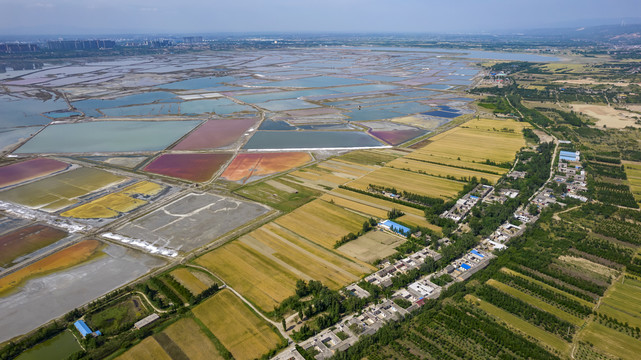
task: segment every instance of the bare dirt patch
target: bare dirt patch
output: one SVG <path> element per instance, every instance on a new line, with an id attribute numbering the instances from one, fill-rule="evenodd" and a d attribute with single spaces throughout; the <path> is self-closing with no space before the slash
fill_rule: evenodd
<path id="1" fill-rule="evenodd" d="M 571 106 L 574 111 L 584 114 L 597 119 L 596 126 L 600 128 L 604 126 L 608 128 L 624 128 L 628 126 L 637 127 L 641 127 L 641 125 L 636 123 L 636 119 L 633 117 L 639 117 L 639 115 L 628 111 L 616 109 L 610 106 L 602 105 L 580 104 L 573 104 Z"/>

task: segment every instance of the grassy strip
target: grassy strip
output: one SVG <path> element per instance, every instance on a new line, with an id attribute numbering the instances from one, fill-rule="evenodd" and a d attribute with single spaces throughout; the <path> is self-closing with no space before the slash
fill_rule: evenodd
<path id="1" fill-rule="evenodd" d="M 234 359 L 231 353 L 210 330 L 206 327 L 202 321 L 192 314 L 192 317 L 199 327 L 203 332 L 212 342 L 222 357 L 228 360 Z"/>

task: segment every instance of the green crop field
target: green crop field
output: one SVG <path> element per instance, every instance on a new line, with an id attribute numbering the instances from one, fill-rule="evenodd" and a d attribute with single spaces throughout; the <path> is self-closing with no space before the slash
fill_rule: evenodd
<path id="1" fill-rule="evenodd" d="M 481 300 L 471 295 L 467 295 L 466 299 L 471 302 L 476 304 L 487 313 L 498 319 L 509 327 L 514 329 L 537 340 L 542 346 L 551 348 L 562 354 L 568 354 L 571 345 L 560 338 L 535 326 L 520 318 L 487 302 Z"/>
<path id="2" fill-rule="evenodd" d="M 577 326 L 583 324 L 583 320 L 564 311 L 539 299 L 493 279 L 489 279 L 486 283 L 509 295 L 522 300 L 529 304 L 554 315 L 563 320 L 565 320 Z"/>

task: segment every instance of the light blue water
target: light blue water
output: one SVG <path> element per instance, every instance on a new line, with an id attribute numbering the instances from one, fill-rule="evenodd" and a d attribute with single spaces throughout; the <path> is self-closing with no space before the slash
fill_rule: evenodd
<path id="1" fill-rule="evenodd" d="M 281 111 L 299 109 L 303 109 L 314 108 L 318 107 L 318 106 L 303 100 L 295 99 L 286 99 L 284 100 L 275 100 L 263 103 L 255 104 L 258 106 L 265 109 L 272 111 Z"/>
<path id="2" fill-rule="evenodd" d="M 231 76 L 227 76 L 223 77 L 208 77 L 198 78 L 159 85 L 155 88 L 168 89 L 186 89 L 190 90 L 212 88 L 219 87 L 221 83 L 227 83 L 232 82 L 236 80 L 236 78 Z"/>
<path id="3" fill-rule="evenodd" d="M 340 93 L 361 93 L 377 91 L 384 91 L 398 89 L 397 86 L 382 84 L 372 84 L 368 85 L 352 86 L 347 87 L 335 88 L 333 90 Z"/>
<path id="4" fill-rule="evenodd" d="M 191 121 L 104 121 L 81 123 L 51 125 L 18 149 L 15 153 L 69 153 L 157 151 L 166 148 L 202 122 L 193 120 Z"/>
<path id="5" fill-rule="evenodd" d="M 5 148 L 18 143 L 19 141 L 27 138 L 38 131 L 42 127 L 25 127 L 4 129 L 0 129 L 0 150 L 5 149 Z"/>
<path id="6" fill-rule="evenodd" d="M 32 98 L 24 99 L 4 95 L 0 95 L 0 128 L 10 128 L 20 126 L 24 126 L 43 125 L 48 124 L 51 120 L 39 114 L 44 112 L 48 112 L 56 110 L 65 110 L 68 108 L 67 103 L 63 100 L 50 100 L 44 101 Z"/>
<path id="7" fill-rule="evenodd" d="M 406 52 L 435 53 L 436 56 L 439 53 L 450 53 L 454 56 L 456 54 L 462 54 L 461 57 L 477 59 L 504 60 L 517 61 L 542 62 L 560 61 L 559 57 L 541 55 L 520 53 L 508 53 L 488 51 L 481 51 L 461 49 L 422 48 L 402 47 L 350 47 L 356 49 L 379 51 L 402 52 Z"/>
<path id="8" fill-rule="evenodd" d="M 314 77 L 288 80 L 271 82 L 264 85 L 270 87 L 297 87 L 304 88 L 327 87 L 362 84 L 367 83 L 360 80 L 341 78 L 330 76 L 318 76 Z"/>
<path id="9" fill-rule="evenodd" d="M 334 94 L 336 92 L 331 90 L 325 89 L 314 89 L 312 90 L 288 91 L 284 91 L 271 93 L 259 94 L 245 95 L 235 96 L 235 98 L 239 100 L 244 102 L 253 104 L 262 103 L 273 100 L 291 99 L 295 99 L 301 97 L 324 95 Z"/>
<path id="10" fill-rule="evenodd" d="M 145 104 L 157 102 L 177 102 L 175 94 L 169 92 L 159 91 L 151 92 L 126 96 L 114 99 L 105 100 L 103 99 L 91 99 L 74 102 L 72 104 L 73 106 L 87 115 L 93 117 L 101 117 L 102 115 L 96 110 L 99 109 L 113 108 L 132 105 Z"/>
<path id="11" fill-rule="evenodd" d="M 447 84 L 431 84 L 423 87 L 424 88 L 434 90 L 446 90 L 452 88 L 452 86 Z"/>
<path id="12" fill-rule="evenodd" d="M 374 81 L 391 82 L 406 80 L 402 77 L 391 76 L 379 75 L 365 75 L 367 76 L 363 76 L 359 77 L 361 78 Z"/>
<path id="13" fill-rule="evenodd" d="M 180 105 L 177 103 L 160 103 L 158 104 L 142 105 L 105 109 L 101 109 L 99 110 L 108 117 L 152 116 L 155 115 L 175 115 L 179 114 Z"/>
<path id="14" fill-rule="evenodd" d="M 240 105 L 226 98 L 222 98 L 218 99 L 196 100 L 185 102 L 181 104 L 181 113 L 187 115 L 198 115 L 208 113 L 215 113 L 223 115 L 244 111 L 256 111 L 252 107 L 244 105 Z"/>
<path id="15" fill-rule="evenodd" d="M 69 111 L 65 112 L 53 112 L 45 113 L 46 116 L 56 119 L 60 118 L 64 118 L 74 116 L 78 116 L 82 115 L 81 113 L 72 111 Z"/>

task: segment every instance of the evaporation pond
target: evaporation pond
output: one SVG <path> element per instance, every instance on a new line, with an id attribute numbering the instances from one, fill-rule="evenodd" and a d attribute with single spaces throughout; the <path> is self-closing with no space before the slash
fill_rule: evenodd
<path id="1" fill-rule="evenodd" d="M 31 98 L 19 98 L 1 95 L 0 98 L 0 128 L 8 128 L 22 126 L 44 125 L 49 123 L 51 120 L 41 115 L 41 113 L 57 110 L 63 110 L 68 108 L 67 103 L 63 100 L 50 100 L 44 101 Z"/>
<path id="2" fill-rule="evenodd" d="M 53 125 L 48 127 L 41 132 L 16 151 L 18 153 L 76 153 L 99 152 L 125 152 L 156 151 L 164 149 L 201 123 L 201 121 L 106 121 Z"/>
<path id="3" fill-rule="evenodd" d="M 160 102 L 177 102 L 175 94 L 168 92 L 157 91 L 155 92 L 150 92 L 125 96 L 113 99 L 91 99 L 78 101 L 71 103 L 74 107 L 83 112 L 88 116 L 97 117 L 103 116 L 96 109 L 119 107 Z"/>
<path id="4" fill-rule="evenodd" d="M 383 145 L 372 137 L 362 132 L 350 131 L 258 131 L 249 141 L 245 146 L 246 149 L 311 149 L 334 148 L 378 147 Z"/>
<path id="5" fill-rule="evenodd" d="M 262 86 L 271 87 L 299 87 L 303 88 L 326 87 L 363 84 L 366 82 L 359 80 L 345 78 L 341 78 L 329 76 L 317 76 L 314 77 L 295 79 L 280 81 L 271 82 Z"/>

